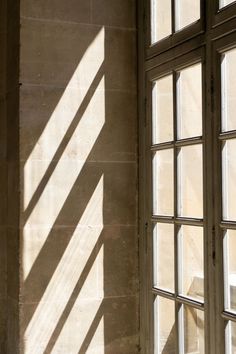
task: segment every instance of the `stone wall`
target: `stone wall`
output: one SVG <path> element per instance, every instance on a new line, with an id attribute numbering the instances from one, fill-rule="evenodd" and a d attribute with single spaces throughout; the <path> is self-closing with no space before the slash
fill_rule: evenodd
<path id="1" fill-rule="evenodd" d="M 20 354 L 60 353 L 65 354 L 101 353 L 112 354 L 134 354 L 138 352 L 138 253 L 137 230 L 137 166 L 136 27 L 136 8 L 134 0 L 39 0 L 21 0 L 20 63 L 20 186 L 21 196 L 20 221 Z"/>
<path id="2" fill-rule="evenodd" d="M 6 173 L 7 169 L 6 164 L 6 84 L 5 80 L 6 52 L 6 24 L 4 20 L 6 12 L 6 3 L 1 2 L 0 15 L 0 44 L 2 49 L 0 52 L 0 127 L 1 125 L 0 132 L 1 136 L 0 153 L 1 179 L 0 187 L 1 200 L 4 195 L 7 183 Z M 6 322 L 7 288 L 7 264 L 6 229 L 6 216 L 3 215 L 5 209 L 6 211 L 6 195 L 1 204 L 0 209 L 0 278 L 0 352 L 6 351 Z"/>
<path id="3" fill-rule="evenodd" d="M 1 47 L 0 56 L 0 172 L 0 196 L 1 200 L 0 207 L 0 353 L 17 354 L 19 345 L 19 2 L 11 0 L 2 0 L 0 3 L 0 43 Z"/>

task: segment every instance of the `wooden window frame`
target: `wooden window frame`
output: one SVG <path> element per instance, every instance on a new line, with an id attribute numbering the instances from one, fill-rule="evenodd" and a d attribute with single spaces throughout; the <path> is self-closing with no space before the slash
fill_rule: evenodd
<path id="1" fill-rule="evenodd" d="M 172 14 L 173 12 L 172 21 L 172 34 L 155 43 L 151 44 L 151 31 L 147 30 L 151 27 L 151 17 L 150 15 L 151 11 L 150 7 L 151 1 L 148 1 L 146 4 L 147 21 L 146 30 L 145 47 L 146 45 L 146 58 L 150 58 L 167 50 L 170 48 L 178 46 L 180 43 L 184 43 L 185 41 L 195 37 L 200 34 L 204 32 L 204 19 L 205 13 L 204 8 L 204 4 L 202 1 L 200 4 L 200 12 L 201 16 L 199 20 L 195 22 L 191 25 L 187 26 L 181 30 L 174 32 L 175 21 L 174 0 L 171 0 L 172 6 Z"/>
<path id="2" fill-rule="evenodd" d="M 139 182 L 139 228 L 140 250 L 140 336 L 141 354 L 153 354 L 153 322 L 152 299 L 153 293 L 172 299 L 172 295 L 152 288 L 152 220 L 164 222 L 199 224 L 199 220 L 185 220 L 177 217 L 173 220 L 156 217 L 152 219 L 151 204 L 152 187 L 151 180 L 151 150 L 156 148 L 151 146 L 151 85 L 152 81 L 173 71 L 201 60 L 203 67 L 203 105 L 203 135 L 202 140 L 204 148 L 203 156 L 204 172 L 203 180 L 204 196 L 204 218 L 202 222 L 204 230 L 205 301 L 204 305 L 205 319 L 205 341 L 206 347 L 205 354 L 223 354 L 225 350 L 225 321 L 231 320 L 236 322 L 236 315 L 224 310 L 224 294 L 222 289 L 223 279 L 223 246 L 222 229 L 227 228 L 236 229 L 236 222 L 222 222 L 221 169 L 221 159 L 220 140 L 228 134 L 220 134 L 219 130 L 221 115 L 221 103 L 220 69 L 219 60 L 221 53 L 236 46 L 236 2 L 219 10 L 218 6 L 214 0 L 201 1 L 201 12 L 202 16 L 200 21 L 150 46 L 150 4 L 150 0 L 138 0 L 138 24 L 139 32 L 138 36 L 139 82 Z M 179 298 L 175 300 L 184 303 L 188 303 L 184 297 Z M 231 138 L 236 136 L 236 131 L 233 131 Z"/>

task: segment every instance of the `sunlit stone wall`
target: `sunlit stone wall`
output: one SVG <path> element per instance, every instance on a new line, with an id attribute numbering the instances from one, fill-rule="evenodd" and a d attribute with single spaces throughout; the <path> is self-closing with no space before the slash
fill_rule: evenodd
<path id="1" fill-rule="evenodd" d="M 21 6 L 20 101 L 20 181 L 21 203 L 20 226 L 20 348 L 21 354 L 41 354 L 45 353 L 64 354 L 92 353 L 97 354 L 133 354 L 138 352 L 137 195 L 137 173 L 136 50 L 136 12 L 134 0 L 63 0 L 59 1 L 45 0 L 38 1 L 22 0 Z"/>

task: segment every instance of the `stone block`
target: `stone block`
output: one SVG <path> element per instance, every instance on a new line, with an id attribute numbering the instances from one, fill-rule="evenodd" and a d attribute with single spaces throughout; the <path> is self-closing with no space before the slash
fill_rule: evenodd
<path id="1" fill-rule="evenodd" d="M 136 4 L 134 0 L 122 0 L 118 1 L 116 0 L 92 0 L 92 23 L 101 25 L 119 27 L 132 28 L 134 29 L 136 25 Z"/>
<path id="2" fill-rule="evenodd" d="M 37 354 L 49 353 L 60 354 L 64 353 L 73 354 L 82 353 L 97 354 L 101 354 L 105 352 L 111 354 L 126 354 L 135 353 L 137 350 L 136 342 L 137 344 L 138 329 L 137 322 L 128 320 L 137 316 L 137 299 L 134 297 L 120 297 L 104 300 L 82 300 L 78 298 L 70 312 L 66 317 L 61 316 L 56 322 L 52 315 L 61 306 L 57 303 L 51 304 L 45 304 L 45 306 L 49 306 L 51 310 L 48 314 L 47 319 L 44 317 L 40 320 L 37 312 L 35 315 L 38 320 L 33 319 L 27 328 L 24 334 L 24 353 Z M 22 308 L 23 314 L 27 314 L 28 308 L 33 305 L 24 305 Z M 26 326 L 22 323 L 21 328 Z M 24 318 L 20 319 L 24 322 Z"/>
<path id="3" fill-rule="evenodd" d="M 103 262 L 99 262 L 99 271 L 98 275 L 99 283 L 99 289 L 101 296 L 107 297 L 124 296 L 137 295 L 138 289 L 138 264 L 137 233 L 136 227 L 130 226 L 106 226 L 102 235 L 102 252 Z"/>
<path id="4" fill-rule="evenodd" d="M 7 339 L 8 337 L 7 344 L 7 348 L 6 353 L 9 354 L 19 354 L 19 303 L 18 301 L 8 297 L 7 302 L 7 315 L 8 313 L 7 322 Z"/>
<path id="5" fill-rule="evenodd" d="M 41 110 L 43 119 L 45 116 L 45 107 L 35 114 L 34 119 L 37 123 L 31 124 L 32 111 L 25 111 L 21 114 L 23 125 L 21 132 L 21 156 L 23 160 L 27 159 L 24 148 L 27 138 L 30 142 L 31 153 L 27 161 L 35 160 L 50 159 L 55 161 L 60 160 L 79 160 L 83 161 L 87 159 L 91 151 L 96 144 L 100 134 L 103 129 L 105 122 L 105 92 L 100 88 L 104 87 L 104 82 L 102 79 L 96 91 L 88 92 L 75 89 L 70 89 L 70 96 L 66 98 L 64 92 L 62 95 L 52 114 L 47 117 L 48 122 L 43 121 L 41 125 Z M 44 90 L 46 91 L 53 96 L 53 90 Z M 35 130 L 35 135 L 32 129 L 32 125 Z M 30 121 L 26 120 L 29 115 Z M 31 126 L 31 136 L 29 132 Z"/>
<path id="6" fill-rule="evenodd" d="M 1 298 L 0 296 L 0 352 L 2 353 L 6 353 L 6 331 L 7 313 L 7 307 L 6 298 Z"/>
<path id="7" fill-rule="evenodd" d="M 0 163 L 2 160 L 2 162 L 6 160 L 7 150 L 7 139 L 6 120 L 7 122 L 6 113 L 6 102 L 5 97 L 1 99 L 0 100 Z"/>
<path id="8" fill-rule="evenodd" d="M 21 213 L 21 224 L 31 226 L 42 225 L 46 225 L 50 227 L 57 225 L 71 226 L 80 224 L 85 225 L 115 224 L 134 225 L 137 219 L 136 210 L 136 176 L 137 172 L 135 163 L 120 163 L 86 162 L 67 160 L 60 160 L 53 171 L 47 172 L 47 161 L 32 161 L 25 176 L 24 183 L 22 178 L 21 194 L 24 199 L 24 206 Z M 40 178 L 43 174 L 46 169 L 46 173 L 46 177 Z M 23 165 L 20 170 L 23 174 Z M 51 173 L 48 177 L 47 173 Z"/>
<path id="9" fill-rule="evenodd" d="M 0 177 L 0 201 L 1 199 L 0 208 L 0 227 L 6 225 L 7 223 L 7 192 L 6 194 L 7 186 L 7 166 L 6 162 L 0 162 L 0 172 L 1 170 Z"/>
<path id="10" fill-rule="evenodd" d="M 6 227 L 0 227 L 0 300 L 5 300 L 7 295 L 7 256 L 6 237 Z M 0 312 L 2 313 L 7 308 L 1 307 L 0 308 Z"/>
<path id="11" fill-rule="evenodd" d="M 78 0 L 61 0 L 59 4 L 57 0 L 46 0 L 40 1 L 23 0 L 21 3 L 21 16 L 39 19 L 45 19 L 53 21 L 62 21 L 84 23 L 90 23 L 91 10 L 91 6 L 90 1 Z"/>
<path id="12" fill-rule="evenodd" d="M 14 309 L 19 300 L 20 283 L 19 270 L 19 233 L 18 229 L 8 227 L 7 232 L 7 269 L 8 285 L 7 290 L 8 298 L 10 302 L 11 306 L 12 305 Z M 14 320 L 12 317 L 12 321 Z"/>
<path id="13" fill-rule="evenodd" d="M 21 33 L 21 82 L 24 84 L 43 84 L 57 86 L 64 88 L 69 85 L 75 85 L 81 89 L 89 86 L 91 73 L 97 72 L 104 59 L 104 45 L 102 37 L 96 41 L 97 36 L 101 30 L 101 27 L 81 24 L 60 23 L 47 21 L 38 21 L 27 19 L 22 20 Z"/>
<path id="14" fill-rule="evenodd" d="M 136 94 L 128 92 L 105 90 L 104 81 L 100 81 L 96 90 L 89 90 L 89 92 L 77 89 L 71 89 L 70 99 L 63 103 L 63 98 L 64 90 L 56 87 L 40 86 L 25 86 L 21 89 L 20 138 L 20 152 L 21 160 L 33 159 L 37 160 L 48 159 L 58 160 L 62 159 L 75 159 L 93 161 L 135 161 L 136 157 L 136 139 L 137 119 Z"/>
<path id="15" fill-rule="evenodd" d="M 74 301 L 76 297 L 91 299 L 98 297 L 98 269 L 104 260 L 98 257 L 99 249 L 98 245 L 102 246 L 102 227 L 84 227 L 78 226 L 77 228 L 61 227 L 56 227 L 52 230 L 47 230 L 49 234 L 45 234 L 45 229 L 35 228 L 25 228 L 22 232 L 22 241 L 24 245 L 22 252 L 21 277 L 22 281 L 21 294 L 21 301 L 25 303 L 52 302 L 60 301 L 61 302 Z"/>
<path id="16" fill-rule="evenodd" d="M 19 166 L 18 161 L 12 161 L 8 163 L 7 168 L 7 189 L 8 193 L 7 214 L 7 222 L 10 227 L 17 228 L 19 225 L 20 200 L 20 196 L 19 175 Z"/>
<path id="17" fill-rule="evenodd" d="M 137 73 L 136 50 L 136 32 L 112 28 L 107 27 L 105 31 L 105 66 L 106 78 L 105 83 L 106 89 L 112 89 L 130 91 L 136 92 L 137 88 Z"/>

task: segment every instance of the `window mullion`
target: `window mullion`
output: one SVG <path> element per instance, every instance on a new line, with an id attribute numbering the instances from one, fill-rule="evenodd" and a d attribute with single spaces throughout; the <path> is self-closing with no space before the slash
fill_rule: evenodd
<path id="1" fill-rule="evenodd" d="M 205 302 L 205 314 L 206 322 L 205 332 L 206 354 L 212 354 L 216 353 L 216 346 L 215 342 L 216 330 L 215 295 L 216 297 L 215 284 L 215 263 L 214 259 L 215 255 L 215 249 L 214 202 L 214 186 L 213 179 L 214 181 L 213 150 L 213 109 L 212 111 L 213 105 L 214 93 L 212 89 L 212 45 L 210 36 L 206 35 L 205 60 L 203 74 L 203 95 L 205 96 L 203 108 L 203 129 L 204 151 L 204 214 L 205 220 L 204 224 L 205 234 L 205 286 L 206 293 Z"/>
<path id="2" fill-rule="evenodd" d="M 174 152 L 174 220 L 176 220 L 178 212 L 177 187 L 178 189 L 177 170 L 177 148 L 175 143 L 177 139 L 177 82 L 177 75 L 175 71 L 173 71 L 173 122 Z M 179 268 L 178 251 L 178 226 L 175 222 L 174 229 L 174 243 L 175 265 L 175 298 L 178 294 L 178 281 L 179 271 L 178 266 Z M 180 348 L 181 344 L 179 340 L 181 336 L 180 329 L 180 325 L 183 323 L 179 321 L 180 312 L 180 304 L 177 302 L 175 302 L 175 318 L 176 326 L 175 331 L 176 329 L 176 354 L 180 354 Z M 176 1 L 172 0 L 172 8 L 174 9 Z M 175 20 L 173 20 L 173 27 L 175 24 Z"/>
<path id="3" fill-rule="evenodd" d="M 220 130 L 221 102 L 221 57 L 212 44 L 209 38 L 209 46 L 211 46 L 211 53 L 210 51 L 212 65 L 211 70 L 211 88 L 210 92 L 212 105 L 213 137 L 212 135 L 213 143 L 213 162 L 212 171 L 214 171 L 214 175 L 212 178 L 214 188 L 213 191 L 213 203 L 214 207 L 213 214 L 213 233 L 212 231 L 213 253 L 215 250 L 215 257 L 216 261 L 213 260 L 209 265 L 215 273 L 215 283 L 209 296 L 215 303 L 215 311 L 211 318 L 210 327 L 211 335 L 215 340 L 215 353 L 218 354 L 225 353 L 225 323 L 221 315 L 224 308 L 224 288 L 223 265 L 223 234 L 220 225 L 222 217 L 222 205 L 221 201 L 222 197 L 222 177 L 221 173 L 222 169 L 221 158 L 221 142 L 219 139 Z M 209 279 L 209 285 L 211 284 Z"/>

